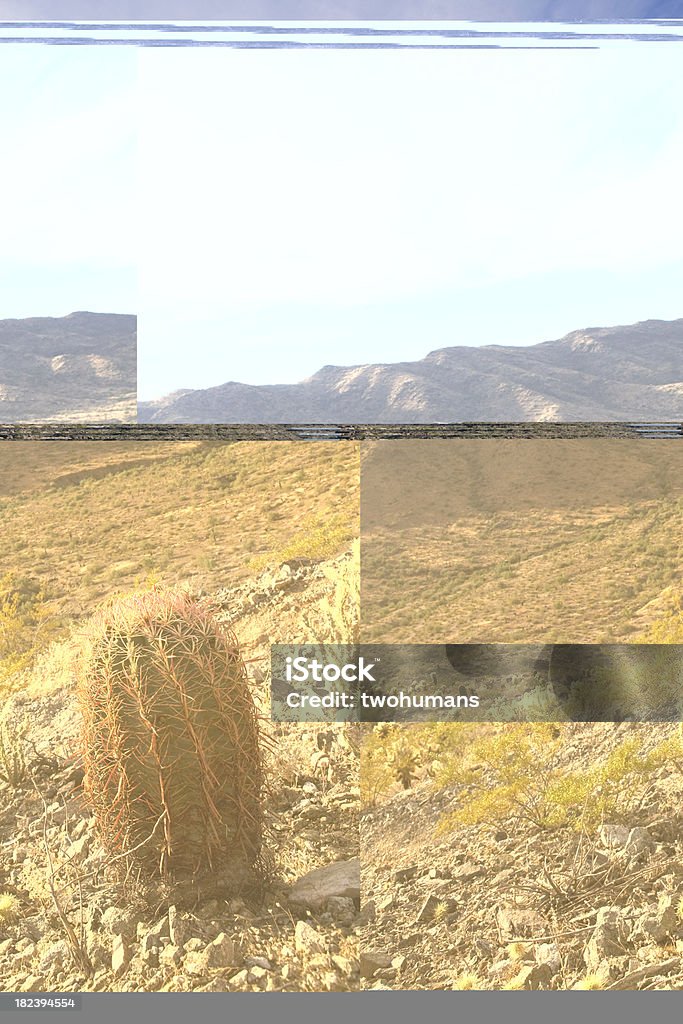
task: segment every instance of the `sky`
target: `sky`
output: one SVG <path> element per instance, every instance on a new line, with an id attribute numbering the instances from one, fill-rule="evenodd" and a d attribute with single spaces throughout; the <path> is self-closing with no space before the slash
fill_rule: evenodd
<path id="1" fill-rule="evenodd" d="M 683 161 L 683 75 L 678 44 L 615 42 L 594 50 L 405 52 L 150 49 L 6 44 L 0 48 L 0 111 L 4 156 L 0 171 L 4 213 L 0 238 L 0 318 L 66 314 L 77 309 L 139 313 L 139 386 L 141 399 L 237 380 L 252 384 L 297 382 L 324 366 L 419 359 L 436 348 L 460 344 L 531 344 L 584 327 L 679 317 L 683 263 L 679 250 L 683 212 L 678 196 Z"/>
<path id="2" fill-rule="evenodd" d="M 0 194 L 2 198 L 2 222 L 0 232 L 0 317 L 61 316 L 76 310 L 135 313 L 137 303 L 134 243 L 135 229 L 135 157 L 136 149 L 135 106 L 136 51 L 124 49 L 53 47 L 36 45 L 7 45 L 0 47 L 0 126 L 3 154 L 0 163 Z"/>
<path id="3" fill-rule="evenodd" d="M 679 195 L 683 166 L 683 64 L 676 44 L 619 43 L 599 50 L 454 52 L 143 51 L 139 60 L 140 206 L 139 393 L 143 400 L 183 387 L 205 387 L 235 380 L 253 384 L 294 382 L 324 366 L 417 359 L 438 347 L 460 344 L 528 344 L 560 336 L 573 329 L 679 317 L 683 263 L 679 249 L 683 218 Z"/>

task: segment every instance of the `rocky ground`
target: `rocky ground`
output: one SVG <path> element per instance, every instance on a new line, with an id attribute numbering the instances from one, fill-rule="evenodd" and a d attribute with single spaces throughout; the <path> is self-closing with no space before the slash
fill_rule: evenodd
<path id="1" fill-rule="evenodd" d="M 350 990 L 359 988 L 359 836 L 358 737 L 351 726 L 277 725 L 268 722 L 269 643 L 312 638 L 331 642 L 348 637 L 357 603 L 354 596 L 355 560 L 350 554 L 328 562 L 299 561 L 270 567 L 243 587 L 206 596 L 239 635 L 257 703 L 262 711 L 268 785 L 266 818 L 269 865 L 264 878 L 241 881 L 231 877 L 229 868 L 187 891 L 164 889 L 130 872 L 122 878 L 119 865 L 100 845 L 83 780 L 78 751 L 79 722 L 73 686 L 66 682 L 50 689 L 46 674 L 9 697 L 1 715 L 7 748 L 23 731 L 27 773 L 19 782 L 3 781 L 0 767 L 0 991 L 253 991 Z"/>
<path id="2" fill-rule="evenodd" d="M 644 795 L 623 818 L 584 833 L 563 827 L 541 831 L 517 817 L 488 826 L 462 826 L 450 833 L 437 832 L 439 821 L 464 798 L 456 786 L 437 789 L 427 777 L 363 813 L 361 824 L 363 920 L 361 963 L 362 985 L 367 988 L 426 989 L 674 989 L 683 988 L 683 815 L 681 811 L 682 774 L 673 769 L 661 768 Z M 588 767 L 609 754 L 622 739 L 635 733 L 644 740 L 644 750 L 668 736 L 674 726 L 629 724 L 575 724 L 565 756 L 574 768 Z"/>

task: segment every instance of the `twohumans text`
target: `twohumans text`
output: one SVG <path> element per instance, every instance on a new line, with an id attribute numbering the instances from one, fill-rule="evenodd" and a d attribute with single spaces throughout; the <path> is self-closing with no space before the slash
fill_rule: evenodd
<path id="1" fill-rule="evenodd" d="M 478 695 L 421 695 L 407 694 L 402 691 L 397 694 L 381 695 L 362 692 L 357 696 L 344 692 L 333 692 L 323 695 L 292 692 L 287 695 L 286 702 L 287 706 L 293 709 L 314 708 L 337 709 L 355 709 L 359 704 L 364 709 L 428 709 L 437 710 L 479 707 L 480 701 Z"/>

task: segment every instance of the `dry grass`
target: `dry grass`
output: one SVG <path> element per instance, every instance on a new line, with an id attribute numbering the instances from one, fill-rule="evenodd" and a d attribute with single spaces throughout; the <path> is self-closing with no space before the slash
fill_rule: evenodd
<path id="1" fill-rule="evenodd" d="M 636 639 L 659 614 L 659 606 L 680 581 L 683 570 L 683 447 L 673 442 L 590 441 L 474 441 L 445 447 L 441 442 L 413 442 L 414 448 L 377 446 L 366 455 L 363 473 L 363 576 L 364 640 L 378 642 L 609 642 Z"/>
<path id="2" fill-rule="evenodd" d="M 69 623 L 85 617 L 104 598 L 154 580 L 168 586 L 187 584 L 206 591 L 238 584 L 252 574 L 254 559 L 265 565 L 291 550 L 313 558 L 330 557 L 343 551 L 359 532 L 358 445 L 354 443 L 256 442 L 228 443 L 204 442 L 153 443 L 21 442 L 3 445 L 0 454 L 0 526 L 4 538 L 0 555 L 0 578 L 9 571 L 21 579 L 36 580 L 45 593 L 51 617 L 60 623 L 61 635 L 67 634 Z"/>

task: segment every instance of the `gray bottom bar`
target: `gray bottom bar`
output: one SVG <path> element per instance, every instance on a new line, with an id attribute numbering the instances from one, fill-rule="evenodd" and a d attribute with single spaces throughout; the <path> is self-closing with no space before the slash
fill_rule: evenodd
<path id="1" fill-rule="evenodd" d="M 680 993 L 659 991 L 651 993 L 615 992 L 606 997 L 600 993 L 510 992 L 414 992 L 213 994 L 205 993 L 181 994 L 86 994 L 83 999 L 84 1017 L 75 1012 L 72 1019 L 79 1024 L 85 1019 L 90 1024 L 117 1024 L 121 1021 L 143 1021 L 147 1024 L 170 1024 L 191 1021 L 195 1024 L 251 1024 L 300 1024 L 320 1024 L 346 1024 L 355 1015 L 372 1013 L 373 1024 L 395 1024 L 397 1016 L 402 1021 L 428 1020 L 430 1024 L 485 1024 L 523 1020 L 532 1024 L 574 1024 L 579 1017 L 591 1022 L 599 1019 L 602 1024 L 647 1020 L 651 1024 L 680 1024 L 683 1001 Z M 44 1021 L 46 1015 L 38 1010 L 3 1014 L 2 1023 Z M 70 1019 L 62 1015 L 60 1021 Z"/>

